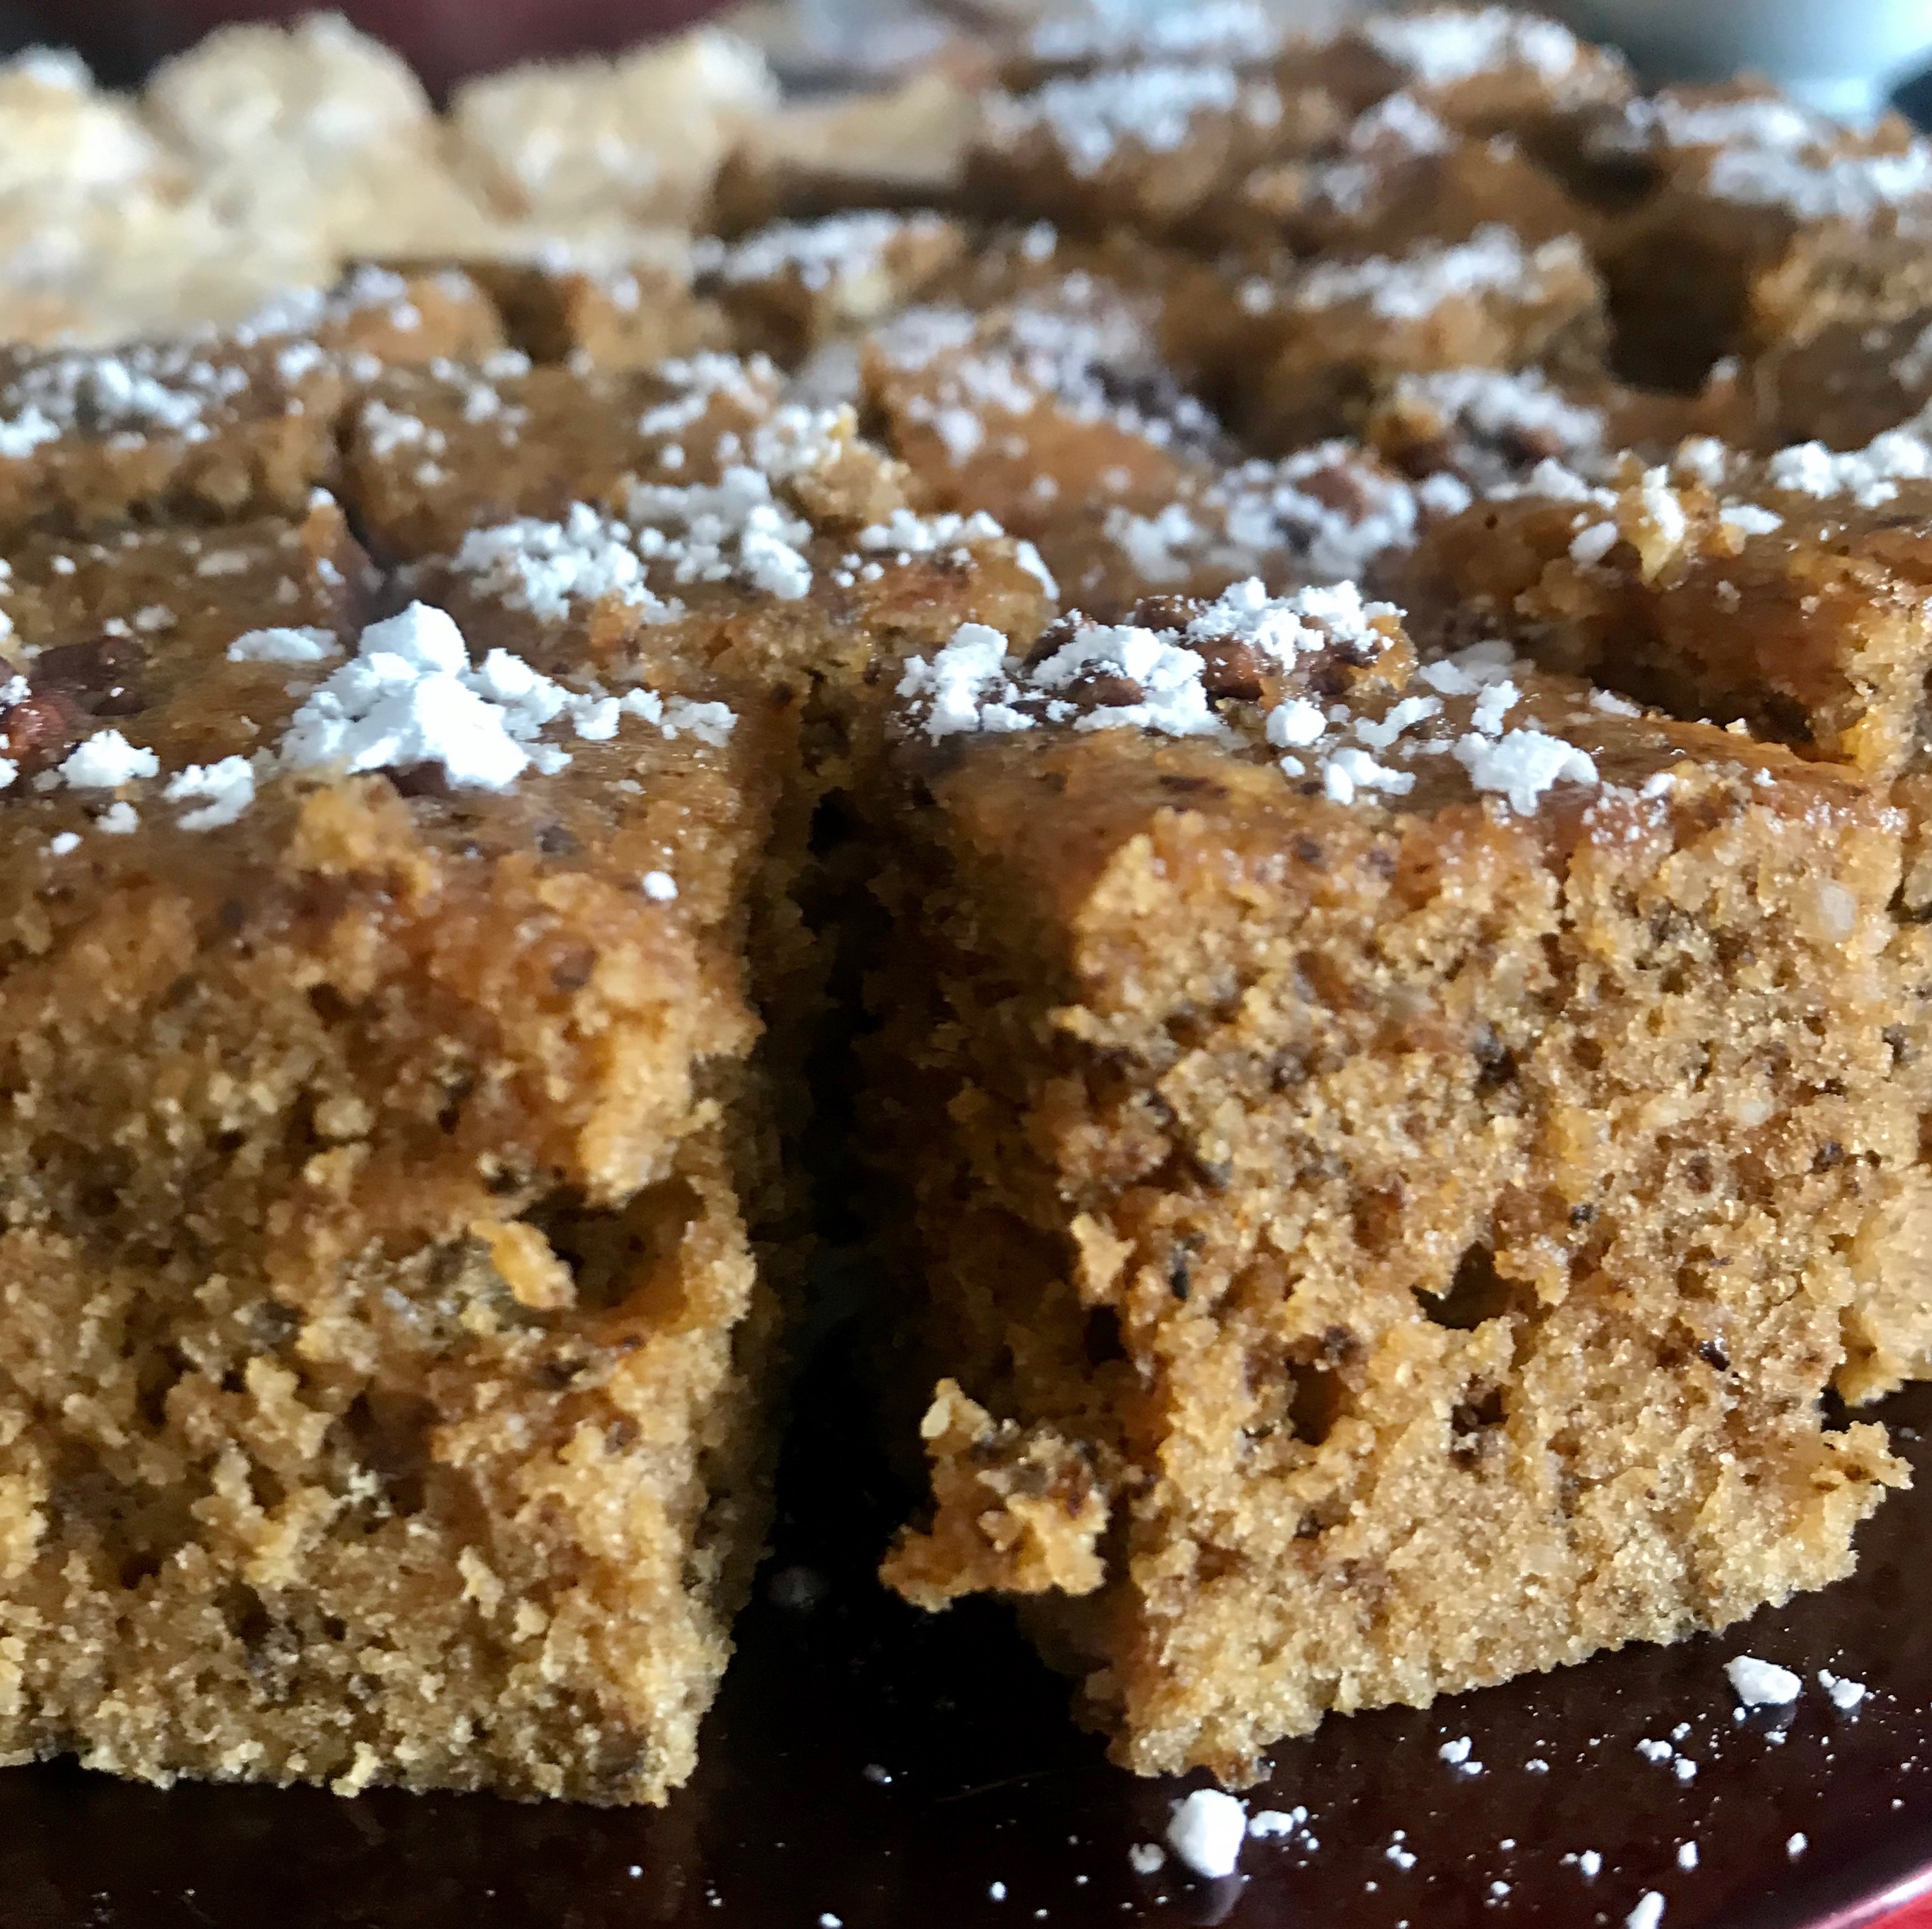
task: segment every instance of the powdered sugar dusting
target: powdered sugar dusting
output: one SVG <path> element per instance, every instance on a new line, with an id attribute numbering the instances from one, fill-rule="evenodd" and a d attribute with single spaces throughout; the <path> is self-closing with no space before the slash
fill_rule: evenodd
<path id="1" fill-rule="evenodd" d="M 581 604 L 610 601 L 622 606 L 647 624 L 664 624 L 682 613 L 681 604 L 656 596 L 646 581 L 646 567 L 627 526 L 580 502 L 572 505 L 561 523 L 526 518 L 469 532 L 452 559 L 452 566 L 486 594 L 494 594 L 546 621 L 560 621 Z"/>
<path id="2" fill-rule="evenodd" d="M 1788 152 L 1768 148 L 1741 146 L 1722 149 L 1711 161 L 1705 184 L 1713 196 L 1750 205 L 1780 208 L 1800 220 L 1811 222 L 1834 219 L 1870 225 L 1880 215 L 1932 195 L 1932 144 L 1917 140 L 1902 152 L 1875 154 Z"/>
<path id="3" fill-rule="evenodd" d="M 540 673 L 520 657 L 496 648 L 472 667 L 463 633 L 446 611 L 418 603 L 362 632 L 356 654 L 316 687 L 292 716 L 278 747 L 278 762 L 290 771 L 363 771 L 437 765 L 452 785 L 501 791 L 529 768 L 552 774 L 571 762 L 570 753 L 542 738 L 544 726 L 562 719 L 584 741 L 608 740 L 626 714 L 674 732 L 674 708 L 654 691 L 634 689 L 619 696 L 569 689 Z M 701 735 L 718 724 L 722 706 L 682 705 L 682 722 Z"/>
<path id="4" fill-rule="evenodd" d="M 1578 65 L 1583 51 L 1574 34 L 1553 22 L 1526 16 L 1507 7 L 1493 6 L 1474 9 L 1450 8 L 1368 20 L 1359 29 L 1364 39 L 1386 58 L 1430 86 L 1448 85 L 1511 66 L 1526 66 L 1550 81 L 1562 80 Z"/>
<path id="5" fill-rule="evenodd" d="M 190 765 L 170 777 L 163 790 L 164 800 L 172 802 L 200 798 L 208 800 L 200 807 L 182 813 L 176 820 L 178 828 L 192 832 L 207 831 L 236 822 L 252 805 L 256 793 L 256 772 L 248 759 L 232 755 L 208 765 Z"/>
<path id="6" fill-rule="evenodd" d="M 633 483 L 628 496 L 627 511 L 638 554 L 647 562 L 662 562 L 676 584 L 735 580 L 782 600 L 796 601 L 810 591 L 814 571 L 804 550 L 811 538 L 810 526 L 775 500 L 770 478 L 760 469 L 740 465 L 728 468 L 716 485 L 679 486 Z"/>
<path id="7" fill-rule="evenodd" d="M 1292 288 L 1290 299 L 1300 309 L 1322 310 L 1361 301 L 1376 314 L 1393 319 L 1422 319 L 1451 300 L 1509 292 L 1523 300 L 1538 299 L 1544 277 L 1558 271 L 1582 271 L 1586 265 L 1581 245 L 1574 237 L 1559 237 L 1529 252 L 1511 230 L 1492 223 L 1480 228 L 1468 242 L 1450 245 L 1426 244 L 1403 256 L 1372 257 L 1358 262 L 1322 262 L 1310 269 Z"/>
<path id="8" fill-rule="evenodd" d="M 932 214 L 902 215 L 879 211 L 862 211 L 812 222 L 778 222 L 724 250 L 716 267 L 719 278 L 728 284 L 744 284 L 793 274 L 806 289 L 815 292 L 865 280 L 884 271 L 889 250 L 900 242 L 933 239 L 945 232 L 945 223 Z"/>
<path id="9" fill-rule="evenodd" d="M 995 143 L 1011 146 L 1035 132 L 1043 133 L 1058 147 L 1072 173 L 1086 178 L 1098 174 L 1126 145 L 1154 155 L 1173 152 L 1184 145 L 1201 115 L 1237 114 L 1257 126 L 1273 125 L 1281 116 L 1280 97 L 1272 84 L 1244 79 L 1225 64 L 1155 63 L 1052 80 L 1030 95 L 992 95 L 985 105 L 987 131 Z"/>
<path id="10" fill-rule="evenodd" d="M 1277 19 L 1256 0 L 1199 0 L 1199 4 L 1130 16 L 1095 10 L 1048 17 L 1034 28 L 1027 43 L 1036 58 L 1051 62 L 1118 64 L 1130 60 L 1204 58 L 1234 61 L 1265 60 L 1281 45 L 1282 29 Z"/>
<path id="11" fill-rule="evenodd" d="M 225 654 L 230 662 L 260 662 L 288 665 L 316 663 L 339 653 L 340 645 L 334 633 L 323 628 L 307 627 L 272 628 L 246 631 L 230 644 Z"/>

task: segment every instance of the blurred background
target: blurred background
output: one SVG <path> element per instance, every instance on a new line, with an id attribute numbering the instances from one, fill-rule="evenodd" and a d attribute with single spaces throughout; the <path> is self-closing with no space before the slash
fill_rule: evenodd
<path id="1" fill-rule="evenodd" d="M 784 208 L 947 205 L 1003 58 L 1050 16 L 1117 45 L 1157 15 L 1166 44 L 1196 49 L 1329 27 L 1376 0 L 342 0 L 332 13 L 240 0 L 0 0 L 0 340 L 91 345 L 238 323 L 291 289 L 326 287 L 358 261 L 542 264 L 545 271 L 676 273 L 694 234 L 740 232 Z M 1763 73 L 1823 112 L 1855 118 L 1877 112 L 1932 47 L 1932 0 L 1542 0 L 1586 35 L 1623 46 L 1645 82 Z M 1451 43 L 1492 33 L 1504 10 L 1468 0 L 1482 18 L 1446 25 Z"/>
<path id="2" fill-rule="evenodd" d="M 361 28 L 404 52 L 431 87 L 440 91 L 456 79 L 536 55 L 614 50 L 686 25 L 716 9 L 704 0 L 350 0 L 338 8 Z M 162 59 L 190 46 L 214 26 L 236 19 L 290 18 L 308 10 L 297 5 L 250 5 L 237 0 L 43 0 L 40 4 L 10 0 L 0 8 L 0 28 L 13 47 L 39 43 L 74 46 L 104 82 L 122 85 L 135 84 Z"/>
<path id="3" fill-rule="evenodd" d="M 461 79 L 526 59 L 616 51 L 709 18 L 753 35 L 780 60 L 789 51 L 802 78 L 837 62 L 876 67 L 920 52 L 950 28 L 976 31 L 1022 13 L 1081 10 L 1120 16 L 1211 5 L 1214 0 L 1089 0 L 1085 8 L 1036 0 L 766 0 L 766 4 L 718 4 L 718 0 L 340 0 L 338 8 L 357 27 L 400 52 L 438 98 Z M 1858 115 L 1903 89 L 1909 105 L 1920 97 L 1910 87 L 1932 43 L 1932 5 L 1922 0 L 1542 0 L 1542 5 L 1592 37 L 1622 44 L 1652 80 L 1721 79 L 1745 67 L 1768 75 L 1826 110 Z M 290 19 L 307 10 L 300 5 L 216 0 L 0 0 L 0 53 L 38 43 L 75 46 L 105 85 L 136 85 L 161 61 L 231 20 Z M 1270 9 L 1289 21 L 1318 24 L 1352 7 L 1357 0 L 1276 0 Z"/>

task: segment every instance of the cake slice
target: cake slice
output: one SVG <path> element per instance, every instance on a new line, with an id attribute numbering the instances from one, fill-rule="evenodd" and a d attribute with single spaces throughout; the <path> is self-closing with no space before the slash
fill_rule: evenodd
<path id="1" fill-rule="evenodd" d="M 1258 166 L 1282 157 L 1310 151 L 1332 137 L 1345 117 L 1338 104 L 1318 88 L 1285 91 L 1265 74 L 1211 60 L 1153 60 L 1087 73 L 1059 75 L 1024 93 L 989 92 L 982 100 L 980 134 L 967 154 L 965 189 L 969 204 L 997 219 L 1040 217 L 1081 232 L 1098 233 L 1117 226 L 1196 244 L 1224 232 L 1235 190 Z"/>
<path id="2" fill-rule="evenodd" d="M 1932 450 L 1910 424 L 1858 451 L 1837 454 L 1814 443 L 1756 459 L 1694 439 L 1666 466 L 1628 465 L 1606 484 L 1588 485 L 1553 463 L 1522 486 L 1428 529 L 1408 565 L 1407 588 L 1423 634 L 1463 634 L 1472 623 L 1512 636 L 1540 661 L 1684 717 L 1708 718 L 1870 777 L 1904 813 L 1906 863 L 1894 909 L 1894 1008 L 1888 1029 L 1901 1078 L 1932 1116 L 1932 735 L 1924 710 L 1932 642 L 1926 599 L 1932 553 L 1922 532 L 1932 494 Z M 1858 1249 L 1862 1289 L 1846 1322 L 1848 1356 L 1838 1382 L 1848 1397 L 1868 1398 L 1932 1371 L 1932 1167 L 1921 1161 L 1892 1183 L 1892 1228 Z"/>
<path id="3" fill-rule="evenodd" d="M 1528 247 L 1509 229 L 1491 223 L 1455 244 L 1424 241 L 1397 254 L 1316 261 L 1282 275 L 1250 277 L 1235 286 L 1233 298 L 1244 318 L 1245 343 L 1232 381 L 1235 424 L 1250 442 L 1265 449 L 1289 452 L 1312 440 L 1359 429 L 1373 397 L 1400 375 L 1477 367 L 1510 372 L 1534 367 L 1584 380 L 1601 376 L 1605 333 L 1602 287 L 1579 240 L 1566 235 Z"/>
<path id="4" fill-rule="evenodd" d="M 1756 118 L 1720 145 L 1686 146 L 1676 154 L 1659 187 L 1632 214 L 1606 250 L 1606 271 L 1618 326 L 1618 358 L 1632 378 L 1661 386 L 1694 387 L 1720 356 L 1752 355 L 1810 338 L 1834 322 L 1871 329 L 1925 308 L 1932 292 L 1924 247 L 1932 215 L 1932 149 L 1895 116 L 1867 130 L 1814 128 L 1814 139 L 1793 139 L 1786 129 L 1768 142 Z"/>
<path id="5" fill-rule="evenodd" d="M 938 1504 L 885 1562 L 888 1581 L 929 1608 L 976 1590 L 1010 1593 L 1129 1767 L 1252 1776 L 1267 1745 L 1338 1710 L 1413 1703 L 1639 1639 L 1671 1640 L 1848 1572 L 1852 1527 L 1903 1475 L 1878 1427 L 1828 1424 L 1820 1408 L 1858 1284 L 1851 1254 L 1879 1232 L 1887 1181 L 1915 1156 L 1917 1122 L 1886 1038 L 1897 822 L 1862 779 L 1708 726 L 1658 720 L 1483 648 L 1418 669 L 1394 612 L 1340 587 L 1272 601 L 1249 584 L 1214 603 L 1156 605 L 1118 627 L 1069 619 L 1034 640 L 973 628 L 905 670 L 897 787 L 880 797 L 895 949 L 879 975 L 874 1138 L 922 1305 L 901 1375 L 935 1389 L 923 1426 Z"/>
<path id="6" fill-rule="evenodd" d="M 471 529 L 520 517 L 557 517 L 575 501 L 596 501 L 631 475 L 713 482 L 778 404 L 779 379 L 769 361 L 706 351 L 642 368 L 533 366 L 526 354 L 509 351 L 476 364 L 442 363 L 384 370 L 362 391 L 346 421 L 343 486 L 374 553 L 386 563 L 453 552 Z"/>
<path id="7" fill-rule="evenodd" d="M 762 1538 L 784 1269 L 754 1246 L 784 1228 L 772 1104 L 747 993 L 749 912 L 793 717 L 674 694 L 650 669 L 472 646 L 446 613 L 419 604 L 366 625 L 367 563 L 327 502 L 297 525 L 140 533 L 85 547 L 44 537 L 16 554 L 0 718 L 12 843 L 0 891 L 0 1057 L 11 1098 L 0 1134 L 10 1213 L 1 1241 L 0 1756 L 57 1755 L 164 1784 L 179 1775 L 657 1802 L 686 1778 Z"/>
<path id="8" fill-rule="evenodd" d="M 1143 595 L 1179 592 L 1211 595 L 1252 574 L 1281 589 L 1365 574 L 1384 554 L 1412 544 L 1424 508 L 1415 490 L 1374 453 L 1337 439 L 1274 460 L 1243 457 L 1164 355 L 1159 318 L 1112 282 L 1079 271 L 976 316 L 958 308 L 913 308 L 877 331 L 866 342 L 860 367 L 865 414 L 907 466 L 920 499 L 955 512 L 976 508 L 1035 544 L 1067 602 L 1103 616 L 1121 614 Z"/>
<path id="9" fill-rule="evenodd" d="M 186 340 L 112 351 L 0 349 L 0 529 L 12 532 L 38 524 L 81 530 L 109 528 L 129 517 L 216 521 L 265 513 L 299 514 L 313 486 L 332 481 L 337 466 L 334 422 L 346 388 L 336 360 L 310 342 L 268 332 L 253 339 Z"/>
<path id="10" fill-rule="evenodd" d="M 1354 121 L 1334 151 L 1265 165 L 1240 185 L 1240 201 L 1256 240 L 1280 243 L 1298 255 L 1334 254 L 1346 257 L 1396 253 L 1420 240 L 1463 241 L 1486 225 L 1500 225 L 1534 244 L 1584 229 L 1587 214 L 1555 178 L 1506 134 L 1472 138 L 1453 130 L 1410 93 L 1393 93 Z"/>

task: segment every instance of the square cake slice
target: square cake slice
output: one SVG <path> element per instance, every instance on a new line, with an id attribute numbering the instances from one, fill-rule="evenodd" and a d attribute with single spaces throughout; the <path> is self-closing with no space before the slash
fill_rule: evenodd
<path id="1" fill-rule="evenodd" d="M 1478 367 L 1509 371 L 1535 367 L 1584 379 L 1601 376 L 1605 333 L 1602 287 L 1579 240 L 1566 235 L 1528 247 L 1510 229 L 1490 223 L 1454 244 L 1424 241 L 1404 252 L 1354 260 L 1319 259 L 1279 278 L 1249 277 L 1233 291 L 1244 319 L 1246 345 L 1232 380 L 1236 426 L 1260 447 L 1287 452 L 1322 437 L 1359 429 L 1374 397 L 1402 374 Z"/>
<path id="2" fill-rule="evenodd" d="M 788 717 L 664 694 L 646 679 L 472 645 L 446 613 L 418 604 L 366 628 L 343 595 L 364 567 L 328 505 L 302 526 L 168 535 L 16 571 L 0 712 L 0 801 L 14 831 L 0 891 L 0 1064 L 9 1098 L 0 1137 L 10 1212 L 0 1238 L 0 1757 L 57 1755 L 164 1784 L 178 1775 L 657 1802 L 686 1776 L 761 1538 L 782 1289 L 754 1248 L 781 1190 L 744 962 L 751 888 L 767 837 Z"/>
<path id="3" fill-rule="evenodd" d="M 1426 529 L 1407 568 L 1420 634 L 1463 634 L 1472 622 L 1513 637 L 1541 663 L 1684 717 L 1706 718 L 1790 746 L 1806 758 L 1851 766 L 1888 789 L 1904 817 L 1906 865 L 1894 905 L 1894 1011 L 1887 1029 L 1902 1077 L 1932 1121 L 1932 729 L 1925 707 L 1932 665 L 1932 547 L 1924 534 L 1932 504 L 1932 454 L 1919 425 L 1907 425 L 1852 452 L 1798 445 L 1766 458 L 1739 457 L 1702 438 L 1685 442 L 1670 463 L 1624 471 L 1593 487 L 1550 462 L 1522 486 Z M 1848 1356 L 1838 1382 L 1849 1398 L 1870 1397 L 1932 1371 L 1932 1164 L 1922 1160 L 1897 1182 L 1893 1230 L 1859 1249 L 1865 1286 L 1847 1319 Z"/>
<path id="4" fill-rule="evenodd" d="M 218 521 L 253 514 L 299 513 L 312 487 L 332 481 L 336 466 L 335 421 L 346 388 L 337 360 L 313 342 L 265 330 L 246 339 L 210 337 L 107 351 L 0 349 L 0 528 L 10 532 L 38 526 L 86 531 L 110 528 L 129 517 Z"/>
<path id="5" fill-rule="evenodd" d="M 1026 1596 L 1028 1622 L 1132 1769 L 1249 1776 L 1269 1743 L 1339 1711 L 1432 1697 L 1730 1620 L 1850 1570 L 1852 1527 L 1902 1476 L 1878 1427 L 1828 1425 L 1821 1408 L 1857 1283 L 1852 1251 L 1880 1234 L 1887 1180 L 1916 1154 L 1917 1122 L 1885 1038 L 1898 821 L 1861 778 L 1706 726 L 1653 719 L 1484 648 L 1418 669 L 1394 611 L 1340 586 L 1270 601 L 1252 585 L 1116 627 L 1068 619 L 1033 641 L 972 628 L 906 669 L 898 788 L 878 801 L 904 854 L 886 877 L 897 950 L 879 977 L 876 1141 L 927 1295 L 907 1379 L 938 1387 L 924 1424 L 938 1506 L 885 1563 L 898 1591 L 932 1608 L 975 1589 Z"/>

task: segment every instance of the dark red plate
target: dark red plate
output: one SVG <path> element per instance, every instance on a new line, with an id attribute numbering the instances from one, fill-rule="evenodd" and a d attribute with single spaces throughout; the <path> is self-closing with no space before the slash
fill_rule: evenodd
<path id="1" fill-rule="evenodd" d="M 664 1811 L 610 1811 L 378 1792 L 348 1802 L 321 1793 L 182 1787 L 164 1793 L 54 1765 L 0 1773 L 0 1923 L 8 1929 L 609 1929 L 646 1924 L 810 1929 L 830 1916 L 848 1929 L 962 1923 L 1077 1929 L 1138 1921 L 1363 1929 L 1480 1929 L 1510 1923 L 1618 1928 L 1646 1891 L 1666 1898 L 1664 1929 L 1784 1929 L 1873 1924 L 1932 1883 L 1932 1388 L 1910 1390 L 1882 1410 L 1925 1485 L 1891 1499 L 1862 1532 L 1857 1578 L 1713 1638 L 1623 1653 L 1436 1705 L 1332 1721 L 1310 1740 L 1283 1746 L 1251 1807 L 1310 1811 L 1304 1832 L 1247 1844 L 1240 1878 L 1204 1885 L 1174 1865 L 1136 1874 L 1129 1849 L 1160 1839 L 1178 1785 L 1144 1783 L 1114 1769 L 1064 1719 L 1065 1693 L 986 1603 L 929 1619 L 881 1595 L 869 1566 L 902 1504 L 860 1445 L 850 1379 L 836 1345 L 808 1377 L 773 1553 L 691 1786 Z M 1807 1686 L 1789 1719 L 1736 1721 L 1722 1662 L 1744 1652 L 1798 1669 Z M 1855 1714 L 1837 1711 L 1815 1678 L 1821 1667 L 1869 1685 Z M 1439 1752 L 1467 1736 L 1468 1763 L 1459 1769 Z M 1589 1850 L 1602 1859 L 1592 1880 L 1575 1859 Z"/>

